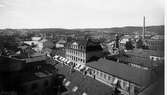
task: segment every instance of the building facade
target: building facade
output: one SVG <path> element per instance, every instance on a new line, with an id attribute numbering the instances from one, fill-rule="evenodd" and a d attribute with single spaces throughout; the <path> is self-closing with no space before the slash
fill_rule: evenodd
<path id="1" fill-rule="evenodd" d="M 164 40 L 159 39 L 161 40 L 158 39 L 148 39 L 150 40 L 146 40 L 146 42 L 150 50 L 155 50 L 164 51 Z"/>
<path id="2" fill-rule="evenodd" d="M 89 61 L 99 58 L 101 55 L 102 57 L 102 48 L 99 42 L 91 41 L 93 40 L 79 39 L 73 39 L 75 40 L 68 41 L 65 48 L 65 57 L 75 63 L 84 64 L 85 64 Z"/>

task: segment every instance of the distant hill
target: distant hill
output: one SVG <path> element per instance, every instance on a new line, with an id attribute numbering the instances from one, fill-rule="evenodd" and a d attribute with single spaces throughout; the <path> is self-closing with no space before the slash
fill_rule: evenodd
<path id="1" fill-rule="evenodd" d="M 142 27 L 132 26 L 129 26 L 125 27 L 120 27 L 106 28 L 101 28 L 97 29 L 99 28 L 91 29 L 79 29 L 77 30 L 84 31 L 96 31 L 100 32 L 115 33 L 131 33 L 138 32 L 142 32 L 143 27 L 142 29 Z M 150 26 L 146 27 L 146 31 L 147 31 L 160 35 L 164 35 L 164 25 L 159 25 L 161 26 Z"/>
<path id="2" fill-rule="evenodd" d="M 19 33 L 22 34 L 38 32 L 47 33 L 45 32 L 50 32 L 54 33 L 53 32 L 65 34 L 69 34 L 70 32 L 70 34 L 78 32 L 98 32 L 113 33 L 132 33 L 132 34 L 136 32 L 141 33 L 142 31 L 142 27 L 132 26 L 128 26 L 124 27 L 120 27 L 106 28 L 96 28 L 80 29 L 71 29 L 55 28 L 51 28 L 35 29 L 0 29 L 0 35 L 3 35 L 1 34 L 6 35 L 4 34 L 10 35 Z M 150 26 L 146 27 L 146 31 L 150 31 L 148 32 L 150 33 L 161 35 L 164 35 L 164 25 L 159 25 L 161 26 Z"/>

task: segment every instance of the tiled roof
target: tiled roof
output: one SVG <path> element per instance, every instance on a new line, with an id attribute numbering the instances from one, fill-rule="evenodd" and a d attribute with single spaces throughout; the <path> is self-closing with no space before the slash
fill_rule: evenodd
<path id="1" fill-rule="evenodd" d="M 156 79 L 156 77 L 155 73 L 150 71 L 151 70 L 145 70 L 137 68 L 131 67 L 125 64 L 119 63 L 112 61 L 104 59 L 99 59 L 98 61 L 94 61 L 94 62 L 87 63 L 87 65 L 93 68 L 95 68 L 99 70 L 107 73 L 117 77 L 131 82 L 141 86 L 146 86 L 152 82 Z"/>
<path id="2" fill-rule="evenodd" d="M 55 66 L 59 69 L 58 73 L 63 74 L 66 76 L 66 81 L 64 82 L 70 81 L 70 84 L 66 87 L 68 88 L 68 92 L 65 92 L 69 94 L 67 95 L 82 95 L 83 92 L 84 94 L 84 92 L 88 94 L 86 95 L 111 95 L 112 91 L 113 92 L 112 88 L 94 79 L 87 76 L 85 76 L 81 73 L 77 71 L 74 72 L 70 74 L 70 70 L 69 67 L 65 66 L 66 65 L 62 66 L 62 64 L 57 64 L 57 66 Z M 76 92 L 73 92 L 72 90 L 76 85 L 78 88 Z"/>

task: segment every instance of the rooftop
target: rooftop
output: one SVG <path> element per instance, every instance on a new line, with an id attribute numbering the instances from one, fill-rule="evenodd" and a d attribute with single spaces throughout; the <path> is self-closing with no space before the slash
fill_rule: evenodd
<path id="1" fill-rule="evenodd" d="M 35 80 L 40 80 L 41 79 L 50 77 L 51 75 L 46 74 L 48 73 L 40 72 L 33 73 L 31 72 L 22 72 L 21 74 L 20 72 L 18 76 L 15 76 L 19 81 L 23 83 Z"/>
<path id="2" fill-rule="evenodd" d="M 77 38 L 78 39 L 73 39 L 66 41 L 69 43 L 77 42 L 78 44 L 85 45 L 90 46 L 88 45 L 93 45 L 100 44 L 100 41 L 96 39 L 89 39 Z"/>
<path id="3" fill-rule="evenodd" d="M 86 95 L 111 95 L 112 91 L 113 92 L 112 88 L 96 80 L 94 80 L 94 79 L 87 76 L 83 76 L 83 74 L 77 71 L 76 71 L 71 74 L 70 73 L 69 71 L 71 70 L 66 66 L 64 65 L 62 68 L 62 64 L 58 64 L 55 66 L 59 69 L 59 73 L 64 74 L 66 77 L 66 81 L 64 82 L 70 81 L 69 86 L 68 84 L 67 89 L 70 91 L 66 92 L 71 95 L 71 94 L 74 95 L 72 94 L 77 95 L 83 95 L 81 94 L 85 92 L 86 93 L 88 94 Z M 77 88 L 76 92 L 74 92 L 72 91 L 74 87 L 76 87 L 77 85 L 78 89 Z"/>
<path id="4" fill-rule="evenodd" d="M 164 95 L 164 77 L 161 77 L 158 81 L 154 83 L 147 88 L 145 89 L 140 93 L 138 94 L 141 95 Z"/>
<path id="5" fill-rule="evenodd" d="M 98 61 L 94 61 L 94 62 L 87 63 L 87 65 L 98 70 L 102 71 L 117 77 L 131 82 L 141 86 L 146 86 L 150 84 L 152 82 L 156 80 L 156 76 L 157 76 L 154 71 L 146 70 L 141 69 L 132 67 L 125 64 L 119 63 L 105 59 L 99 59 Z"/>

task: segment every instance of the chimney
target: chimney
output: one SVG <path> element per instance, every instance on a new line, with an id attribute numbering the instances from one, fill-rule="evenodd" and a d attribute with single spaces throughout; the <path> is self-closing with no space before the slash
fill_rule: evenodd
<path id="1" fill-rule="evenodd" d="M 145 37 L 145 15 L 143 18 L 143 29 L 142 36 L 144 40 Z"/>

